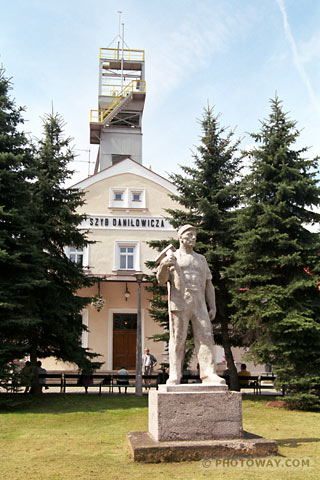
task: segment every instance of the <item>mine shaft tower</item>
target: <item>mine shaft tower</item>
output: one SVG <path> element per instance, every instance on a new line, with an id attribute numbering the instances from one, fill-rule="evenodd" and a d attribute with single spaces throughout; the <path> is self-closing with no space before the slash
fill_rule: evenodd
<path id="1" fill-rule="evenodd" d="M 100 144 L 95 172 L 115 164 L 125 158 L 130 158 L 142 164 L 142 117 L 146 93 L 145 72 L 145 55 L 143 50 L 133 50 L 125 47 L 118 42 L 117 48 L 101 48 L 99 60 L 99 81 L 98 110 L 91 110 L 90 123 L 90 144 Z"/>

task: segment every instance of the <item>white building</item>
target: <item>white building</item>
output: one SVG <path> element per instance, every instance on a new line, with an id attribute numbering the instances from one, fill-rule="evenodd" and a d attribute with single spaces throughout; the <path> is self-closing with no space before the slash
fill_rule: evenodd
<path id="1" fill-rule="evenodd" d="M 69 246 L 67 252 L 74 261 L 81 263 L 88 272 L 100 281 L 94 286 L 79 293 L 84 296 L 101 295 L 105 305 L 99 310 L 90 304 L 83 312 L 83 321 L 89 330 L 83 336 L 83 345 L 100 356 L 96 359 L 102 362 L 102 371 L 118 370 L 123 364 L 128 370 L 135 370 L 136 361 L 137 308 L 138 302 L 137 295 L 138 287 L 135 274 L 139 272 L 150 274 L 144 262 L 156 259 L 157 252 L 148 246 L 150 240 L 164 240 L 178 236 L 166 218 L 166 209 L 178 207 L 169 196 L 177 192 L 173 184 L 142 165 L 142 118 L 146 92 L 144 51 L 115 48 L 101 48 L 99 60 L 99 84 L 98 109 L 91 111 L 90 126 L 90 140 L 92 144 L 98 144 L 99 148 L 94 175 L 78 183 L 75 187 L 85 192 L 85 204 L 79 211 L 88 217 L 81 227 L 89 231 L 88 239 L 96 242 L 81 250 Z M 161 332 L 159 325 L 152 319 L 149 313 L 151 294 L 146 291 L 143 282 L 141 304 L 142 350 L 148 346 L 157 359 L 159 364 L 167 360 L 164 356 L 164 343 L 151 341 L 150 336 Z M 74 369 L 75 365 L 64 365 L 48 359 L 45 363 L 46 369 Z M 223 367 L 223 348 L 216 346 L 216 362 Z M 240 351 L 237 355 L 240 364 Z"/>

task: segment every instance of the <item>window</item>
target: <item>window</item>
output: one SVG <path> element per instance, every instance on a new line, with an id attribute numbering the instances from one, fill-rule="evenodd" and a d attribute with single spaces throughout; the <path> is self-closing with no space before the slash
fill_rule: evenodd
<path id="1" fill-rule="evenodd" d="M 72 262 L 77 263 L 77 264 L 82 266 L 83 264 L 83 248 L 80 248 L 70 247 L 70 255 L 69 257 Z"/>
<path id="2" fill-rule="evenodd" d="M 129 196 L 128 194 L 129 202 L 129 208 L 139 209 L 142 208 L 146 208 L 145 201 L 145 190 L 141 189 L 129 189 Z"/>
<path id="3" fill-rule="evenodd" d="M 114 313 L 113 316 L 113 330 L 136 330 L 137 328 L 137 314 L 135 313 Z"/>
<path id="4" fill-rule="evenodd" d="M 114 191 L 114 200 L 117 201 L 123 201 L 123 191 Z"/>
<path id="5" fill-rule="evenodd" d="M 135 202 L 141 202 L 141 192 L 132 192 L 132 201 Z"/>
<path id="6" fill-rule="evenodd" d="M 127 197 L 127 189 L 115 188 L 111 188 L 109 192 L 109 206 L 115 208 L 124 208 L 126 207 L 128 202 Z"/>
<path id="7" fill-rule="evenodd" d="M 88 247 L 82 247 L 78 248 L 71 246 L 70 247 L 66 247 L 65 246 L 64 251 L 67 257 L 73 262 L 79 265 L 84 267 L 88 267 Z"/>
<path id="8" fill-rule="evenodd" d="M 133 270 L 140 271 L 140 249 L 139 242 L 132 243 L 116 242 L 115 247 L 115 255 L 114 270 Z"/>
<path id="9" fill-rule="evenodd" d="M 146 209 L 146 195 L 144 189 L 134 188 L 111 188 L 109 192 L 109 207 L 117 209 Z"/>
<path id="10" fill-rule="evenodd" d="M 120 269 L 133 269 L 134 267 L 134 247 L 120 247 Z"/>

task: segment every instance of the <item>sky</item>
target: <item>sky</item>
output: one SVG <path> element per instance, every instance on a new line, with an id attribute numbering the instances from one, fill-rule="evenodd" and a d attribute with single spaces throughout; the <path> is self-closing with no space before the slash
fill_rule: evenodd
<path id="1" fill-rule="evenodd" d="M 38 139 L 42 131 L 42 117 L 53 109 L 61 114 L 66 123 L 65 133 L 72 138 L 77 157 L 72 167 L 75 171 L 71 183 L 76 183 L 91 174 L 98 150 L 89 141 L 89 110 L 97 108 L 99 49 L 110 45 L 119 33 L 119 10 L 125 33 L 125 42 L 131 49 L 145 49 L 147 93 L 143 118 L 143 164 L 166 178 L 171 172 L 182 173 L 178 165 L 193 165 L 192 153 L 200 143 L 201 128 L 199 123 L 206 105 L 213 106 L 216 114 L 221 113 L 220 122 L 222 126 L 229 126 L 242 141 L 241 148 L 248 148 L 254 143 L 248 133 L 258 132 L 263 119 L 270 113 L 270 99 L 278 95 L 291 119 L 296 120 L 301 133 L 297 146 L 310 146 L 308 157 L 320 155 L 320 1 L 308 0 L 97 0 L 93 2 L 82 0 L 0 0 L 0 61 L 12 83 L 11 96 L 16 99 L 16 104 L 25 106 L 25 130 Z"/>

